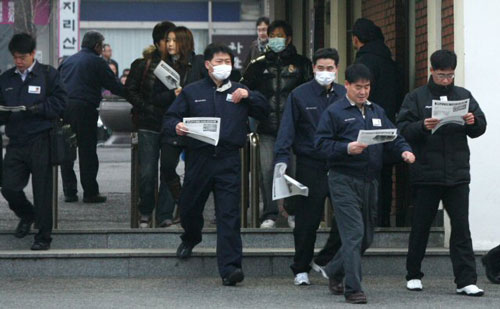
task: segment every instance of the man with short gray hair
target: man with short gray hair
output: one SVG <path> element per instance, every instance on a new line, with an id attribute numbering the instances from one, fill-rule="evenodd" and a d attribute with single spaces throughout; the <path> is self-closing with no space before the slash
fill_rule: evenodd
<path id="1" fill-rule="evenodd" d="M 124 96 L 124 88 L 105 60 L 100 57 L 103 46 L 104 36 L 96 31 L 89 31 L 84 36 L 81 45 L 82 49 L 77 53 L 64 61 L 59 68 L 63 82 L 68 90 L 69 101 L 64 118 L 69 123 L 76 134 L 80 169 L 80 178 L 83 189 L 83 203 L 102 203 L 106 201 L 106 197 L 99 194 L 99 187 L 96 179 L 99 165 L 96 151 L 97 133 L 98 108 L 102 98 L 101 93 L 102 88 L 109 89 L 113 94 Z M 77 189 L 77 180 L 73 167 L 75 158 L 61 165 L 61 173 L 63 181 L 63 188 L 66 202 L 78 202 Z"/>

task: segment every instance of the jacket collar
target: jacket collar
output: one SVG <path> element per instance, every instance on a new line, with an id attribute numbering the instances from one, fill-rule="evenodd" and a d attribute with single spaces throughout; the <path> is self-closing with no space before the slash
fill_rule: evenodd
<path id="1" fill-rule="evenodd" d="M 327 94 L 327 91 L 325 87 L 321 85 L 313 78 L 312 82 L 311 80 L 313 91 L 314 93 L 319 96 Z M 332 93 L 337 95 L 338 96 L 339 95 L 338 90 L 337 86 L 338 88 L 339 85 L 334 82 L 333 82 L 331 87 L 328 91 L 328 93 Z"/>
<path id="2" fill-rule="evenodd" d="M 340 104 L 341 104 L 342 108 L 345 109 L 353 108 L 353 107 L 357 108 L 357 106 L 348 99 L 347 94 L 346 94 L 344 98 L 337 103 Z M 367 100 L 365 104 L 365 106 L 370 107 L 374 106 L 373 105 L 370 101 Z"/>
<path id="3" fill-rule="evenodd" d="M 206 78 L 206 81 L 211 85 L 216 88 L 216 91 L 219 92 L 223 92 L 231 88 L 232 86 L 232 84 L 230 80 L 228 79 L 224 80 L 223 84 L 219 87 L 217 87 L 217 86 L 211 78 L 209 74 Z"/>
<path id="4" fill-rule="evenodd" d="M 40 66 L 39 62 L 35 59 L 32 65 L 25 71 L 27 71 L 27 75 L 25 76 L 29 76 L 31 74 L 36 76 L 40 67 Z M 16 67 L 13 67 L 11 70 L 11 75 L 21 75 L 21 74 Z"/>

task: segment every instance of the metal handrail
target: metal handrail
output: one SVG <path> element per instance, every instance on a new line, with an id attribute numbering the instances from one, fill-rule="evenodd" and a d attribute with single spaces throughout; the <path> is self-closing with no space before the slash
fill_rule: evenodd
<path id="1" fill-rule="evenodd" d="M 259 226 L 259 170 L 260 166 L 259 141 L 259 136 L 255 133 L 249 133 L 244 147 L 240 149 L 241 163 L 241 226 L 245 228 L 248 227 L 248 210 L 250 207 L 251 219 L 250 227 L 255 228 Z"/>
<path id="2" fill-rule="evenodd" d="M 58 166 L 56 165 L 52 167 L 52 174 L 53 172 L 52 179 L 52 185 L 53 187 L 52 192 L 52 204 L 53 224 L 53 229 L 56 230 L 58 229 Z"/>
<path id="3" fill-rule="evenodd" d="M 259 182 L 260 158 L 260 154 L 259 147 L 260 149 L 259 136 L 255 133 L 249 134 L 250 154 L 250 175 L 251 179 L 250 184 L 250 205 L 252 217 L 252 222 L 251 227 L 255 228 L 259 226 Z"/>
<path id="4" fill-rule="evenodd" d="M 241 169 L 241 196 L 240 200 L 241 214 L 241 227 L 245 228 L 248 227 L 248 219 L 249 197 L 249 141 L 247 140 L 243 148 L 240 149 Z"/>
<path id="5" fill-rule="evenodd" d="M 131 200 L 131 218 L 130 224 L 131 228 L 138 228 L 138 171 L 139 167 L 138 150 L 138 136 L 137 132 L 132 132 L 131 135 Z"/>

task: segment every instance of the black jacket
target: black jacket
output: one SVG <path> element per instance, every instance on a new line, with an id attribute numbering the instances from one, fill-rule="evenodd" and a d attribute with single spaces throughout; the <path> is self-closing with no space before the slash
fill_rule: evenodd
<path id="1" fill-rule="evenodd" d="M 262 93 L 268 100 L 271 109 L 268 119 L 260 122 L 257 129 L 258 133 L 276 136 L 279 128 L 282 115 L 283 115 L 285 103 L 290 92 L 298 86 L 308 81 L 313 77 L 311 61 L 305 57 L 298 54 L 294 46 L 290 44 L 285 50 L 278 54 L 268 50 L 266 54 L 253 60 L 245 71 L 241 82 L 246 85 L 252 90 L 256 90 Z"/>
<path id="2" fill-rule="evenodd" d="M 159 51 L 153 45 L 144 50 L 142 58 L 137 59 L 132 63 L 130 72 L 126 82 L 127 95 L 127 99 L 133 106 L 134 123 L 138 129 L 150 130 L 160 132 L 162 124 L 163 116 L 175 99 L 175 91 L 169 89 L 160 81 L 156 77 L 153 72 L 159 63 L 161 59 Z M 177 69 L 181 79 L 181 87 L 200 79 L 205 75 L 204 61 L 200 56 L 192 55 L 187 68 Z M 168 58 L 166 63 L 173 67 L 173 63 Z M 145 72 L 148 61 L 150 61 L 149 66 Z"/>
<path id="3" fill-rule="evenodd" d="M 470 182 L 470 169 L 469 160 L 470 154 L 467 137 L 475 138 L 480 136 L 486 131 L 486 119 L 477 102 L 469 91 L 463 88 L 455 86 L 444 87 L 434 84 L 431 77 L 428 84 L 418 88 L 406 95 L 397 120 L 397 125 L 402 134 L 412 147 L 417 161 L 410 166 L 412 184 L 439 185 L 451 186 Z M 433 134 L 424 128 L 424 119 L 431 117 L 432 107 L 432 100 L 439 100 L 441 96 L 447 96 L 449 101 L 466 99 L 470 98 L 469 111 L 475 115 L 475 125 L 468 125 L 448 124 L 441 127 Z"/>
<path id="4" fill-rule="evenodd" d="M 11 68 L 0 76 L 0 105 L 11 106 L 18 106 L 23 105 L 28 108 L 34 105 L 38 105 L 37 110 L 8 113 L 2 112 L 2 115 L 7 115 L 4 120 L 6 125 L 5 133 L 9 138 L 9 146 L 26 145 L 28 144 L 41 133 L 46 132 L 52 128 L 54 120 L 62 117 L 67 101 L 67 94 L 63 86 L 58 73 L 53 67 L 46 65 L 37 62 L 31 71 L 23 82 L 19 74 L 15 73 L 16 67 Z"/>
<path id="5" fill-rule="evenodd" d="M 402 79 L 396 63 L 391 57 L 391 53 L 388 47 L 384 44 L 383 40 L 377 40 L 366 43 L 356 54 L 355 63 L 360 63 L 366 65 L 370 70 L 373 76 L 371 87 L 369 101 L 376 103 L 383 107 L 389 119 L 394 122 L 396 113 L 399 111 L 402 99 L 402 86 L 400 82 Z"/>
<path id="6" fill-rule="evenodd" d="M 93 50 L 86 48 L 82 48 L 79 52 L 63 61 L 58 69 L 61 75 L 61 78 L 68 92 L 69 101 L 80 101 L 85 102 L 93 106 L 98 107 L 102 98 L 101 93 L 103 88 L 110 90 L 114 94 L 124 97 L 124 87 L 109 67 L 106 61 L 98 55 Z"/>

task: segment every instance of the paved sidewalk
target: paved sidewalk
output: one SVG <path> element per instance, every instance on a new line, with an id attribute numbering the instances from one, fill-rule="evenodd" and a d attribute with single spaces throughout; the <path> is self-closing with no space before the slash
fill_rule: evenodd
<path id="1" fill-rule="evenodd" d="M 343 296 L 334 296 L 329 293 L 326 280 L 315 275 L 311 277 L 313 285 L 302 287 L 293 286 L 293 278 L 247 278 L 240 287 L 223 287 L 219 278 L 199 278 L 173 277 L 161 279 L 90 279 L 86 278 L 64 279 L 39 279 L 11 280 L 3 281 L 0 290 L 0 308 L 152 308 L 333 308 L 353 308 L 353 306 L 345 303 Z M 500 303 L 500 286 L 488 283 L 481 278 L 478 285 L 486 290 L 485 296 L 477 298 L 455 295 L 453 278 L 424 278 L 424 292 L 410 292 L 405 289 L 403 277 L 364 277 L 364 283 L 369 305 L 362 308 L 497 308 Z"/>

